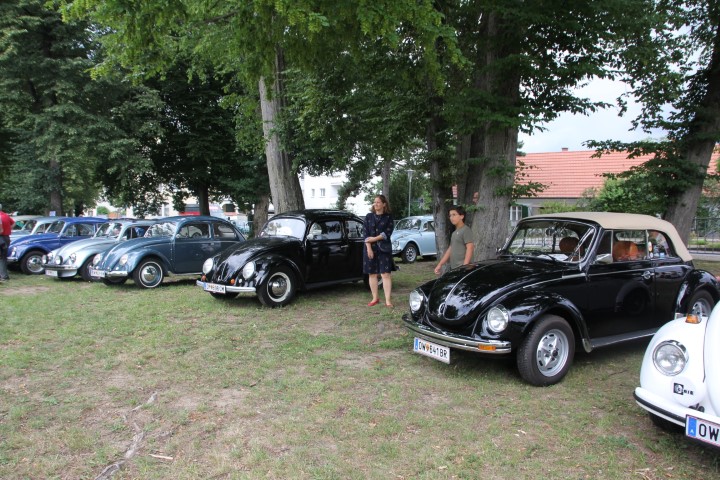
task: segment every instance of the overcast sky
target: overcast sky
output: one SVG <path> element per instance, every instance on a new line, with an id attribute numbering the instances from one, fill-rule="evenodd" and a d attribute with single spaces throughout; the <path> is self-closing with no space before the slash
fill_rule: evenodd
<path id="1" fill-rule="evenodd" d="M 588 116 L 579 115 L 563 114 L 556 120 L 546 125 L 546 132 L 536 132 L 531 136 L 521 134 L 519 138 L 524 144 L 521 150 L 527 153 L 536 153 L 560 151 L 565 147 L 571 150 L 588 150 L 582 143 L 588 140 L 608 140 L 631 141 L 640 140 L 648 138 L 662 138 L 663 134 L 659 132 L 650 135 L 641 131 L 630 131 L 631 126 L 631 120 L 639 114 L 640 110 L 636 104 L 628 105 L 628 110 L 622 117 L 618 117 L 618 110 L 615 106 Z M 580 94 L 588 97 L 592 100 L 601 100 L 612 104 L 618 96 L 624 92 L 625 87 L 622 83 L 603 80 L 595 80 L 588 86 L 580 90 Z"/>

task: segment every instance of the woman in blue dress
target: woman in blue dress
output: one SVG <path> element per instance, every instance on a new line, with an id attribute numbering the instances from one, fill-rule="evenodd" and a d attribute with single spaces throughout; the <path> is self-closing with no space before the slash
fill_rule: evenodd
<path id="1" fill-rule="evenodd" d="M 394 268 L 392 253 L 391 237 L 394 227 L 394 222 L 387 198 L 383 195 L 377 195 L 371 207 L 371 212 L 366 215 L 364 225 L 366 237 L 363 258 L 363 272 L 367 274 L 372 295 L 372 299 L 368 306 L 373 306 L 379 303 L 378 286 L 378 273 L 382 278 L 386 306 L 392 307 L 391 294 L 392 287 L 391 272 Z"/>

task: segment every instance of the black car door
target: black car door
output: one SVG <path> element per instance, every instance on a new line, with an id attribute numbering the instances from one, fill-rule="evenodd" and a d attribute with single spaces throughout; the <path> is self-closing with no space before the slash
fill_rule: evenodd
<path id="1" fill-rule="evenodd" d="M 343 234 L 342 223 L 338 220 L 321 220 L 313 223 L 310 228 L 306 239 L 307 283 L 333 282 L 345 277 L 347 269 L 347 241 Z"/>

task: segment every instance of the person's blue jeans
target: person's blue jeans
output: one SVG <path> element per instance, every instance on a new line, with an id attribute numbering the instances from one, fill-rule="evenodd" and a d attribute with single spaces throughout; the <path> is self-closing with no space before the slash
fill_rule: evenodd
<path id="1" fill-rule="evenodd" d="M 0 235 L 0 279 L 6 280 L 9 279 L 8 271 L 7 266 L 7 258 L 10 242 L 10 237 L 6 236 Z"/>

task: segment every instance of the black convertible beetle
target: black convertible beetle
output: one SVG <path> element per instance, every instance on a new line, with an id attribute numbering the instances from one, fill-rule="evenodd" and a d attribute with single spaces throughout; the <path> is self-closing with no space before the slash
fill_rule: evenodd
<path id="1" fill-rule="evenodd" d="M 521 377 L 531 384 L 541 386 L 557 383 L 565 376 L 572 362 L 576 347 L 589 352 L 596 348 L 650 336 L 676 315 L 692 312 L 707 316 L 720 297 L 720 288 L 714 275 L 693 267 L 692 258 L 672 224 L 651 216 L 602 212 L 570 213 L 529 217 L 520 221 L 496 259 L 459 267 L 411 292 L 409 300 L 410 312 L 403 315 L 404 325 L 414 333 L 413 351 L 449 363 L 451 350 L 458 349 L 493 355 L 515 355 Z"/>

